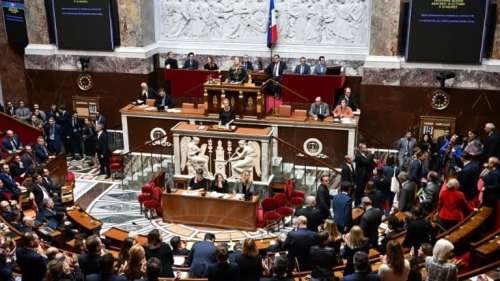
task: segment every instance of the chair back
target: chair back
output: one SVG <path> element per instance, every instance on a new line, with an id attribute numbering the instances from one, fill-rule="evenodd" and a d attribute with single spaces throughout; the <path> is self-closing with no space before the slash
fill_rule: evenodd
<path id="1" fill-rule="evenodd" d="M 261 204 L 264 212 L 274 210 L 277 208 L 277 204 L 275 199 L 273 198 L 264 198 Z"/>
<path id="2" fill-rule="evenodd" d="M 285 206 L 286 204 L 287 199 L 285 194 L 283 193 L 277 193 L 272 197 L 275 199 L 277 206 L 276 206 L 277 208 Z"/>
<path id="3" fill-rule="evenodd" d="M 289 179 L 287 182 L 286 187 L 286 193 L 288 198 L 289 198 L 293 197 L 293 193 L 295 189 L 295 183 L 293 179 Z"/>

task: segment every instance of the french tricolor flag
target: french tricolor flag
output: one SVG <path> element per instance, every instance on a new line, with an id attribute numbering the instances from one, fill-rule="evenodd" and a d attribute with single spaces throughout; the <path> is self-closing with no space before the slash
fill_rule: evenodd
<path id="1" fill-rule="evenodd" d="M 276 11 L 275 7 L 274 0 L 270 0 L 269 13 L 268 23 L 267 44 L 268 48 L 272 48 L 273 45 L 277 43 L 278 37 L 278 32 L 276 16 Z"/>

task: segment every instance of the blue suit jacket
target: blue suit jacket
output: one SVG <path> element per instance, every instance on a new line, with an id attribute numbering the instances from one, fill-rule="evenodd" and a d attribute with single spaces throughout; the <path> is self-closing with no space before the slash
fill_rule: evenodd
<path id="1" fill-rule="evenodd" d="M 458 180 L 460 183 L 460 188 L 468 200 L 472 200 L 475 196 L 477 192 L 477 184 L 479 177 L 481 171 L 479 165 L 476 161 L 472 161 L 463 167 L 458 176 Z"/>
<path id="2" fill-rule="evenodd" d="M 295 257 L 298 260 L 301 270 L 306 270 L 310 269 L 308 259 L 310 247 L 317 244 L 317 234 L 306 228 L 304 229 L 298 229 L 294 231 L 289 232 L 286 239 L 284 243 L 284 247 L 288 252 L 289 264 L 295 264 Z"/>
<path id="3" fill-rule="evenodd" d="M 34 251 L 23 247 L 16 249 L 17 262 L 21 270 L 22 276 L 22 281 L 42 281 L 45 276 L 47 264 L 47 260 L 43 257 Z"/>
<path id="4" fill-rule="evenodd" d="M 7 137 L 6 136 L 3 140 L 2 145 L 2 149 L 6 152 L 13 151 L 14 149 L 14 147 L 11 142 L 11 139 Z M 17 135 L 15 135 L 11 138 L 15 141 L 16 145 L 15 149 L 18 150 L 22 145 Z"/>
<path id="5" fill-rule="evenodd" d="M 35 154 L 35 159 L 37 163 L 42 163 L 48 160 L 49 155 L 48 153 L 48 149 L 46 146 L 44 151 L 43 147 L 40 145 L 37 144 L 33 146 L 34 156 Z"/>
<path id="6" fill-rule="evenodd" d="M 332 203 L 332 207 L 334 215 L 334 219 L 337 224 L 343 227 L 348 226 L 352 223 L 352 198 L 348 195 L 344 193 L 341 193 L 333 197 Z"/>
<path id="7" fill-rule="evenodd" d="M 10 192 L 15 193 L 13 194 L 18 194 L 19 190 L 15 181 L 10 175 L 3 172 L 0 172 L 0 180 L 4 183 L 4 187 Z"/>
<path id="8" fill-rule="evenodd" d="M 54 139 L 53 143 L 56 147 L 60 148 L 62 144 L 62 129 L 60 125 L 59 124 L 55 124 L 54 131 Z M 46 139 L 47 143 L 51 142 L 50 138 L 50 126 L 48 123 L 44 128 Z"/>
<path id="9" fill-rule="evenodd" d="M 208 272 L 208 268 L 216 263 L 216 249 L 212 242 L 206 241 L 202 241 L 194 244 L 192 248 L 191 252 L 188 258 L 188 265 L 190 265 L 189 273 L 190 277 L 207 277 Z"/>

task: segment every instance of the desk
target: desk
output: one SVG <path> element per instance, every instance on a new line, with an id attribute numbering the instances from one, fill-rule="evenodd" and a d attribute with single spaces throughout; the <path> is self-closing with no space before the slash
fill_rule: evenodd
<path id="1" fill-rule="evenodd" d="M 207 81 L 203 86 L 204 92 L 203 94 L 205 107 L 208 113 L 219 113 L 222 101 L 225 97 L 229 99 L 231 105 L 234 109 L 235 114 L 239 115 L 260 116 L 262 113 L 262 108 L 263 104 L 262 100 L 261 87 L 251 83 L 240 84 L 222 83 L 223 84 L 215 83 L 210 83 Z"/>
<path id="2" fill-rule="evenodd" d="M 67 211 L 67 216 L 73 221 L 80 227 L 84 230 L 90 233 L 97 233 L 101 227 L 102 226 L 102 222 L 94 218 L 84 211 L 80 209 L 75 208 Z"/>
<path id="3" fill-rule="evenodd" d="M 164 222 L 185 224 L 233 229 L 246 230 L 252 231 L 257 229 L 256 223 L 257 221 L 256 215 L 258 200 L 256 196 L 250 201 L 244 201 L 229 199 L 212 198 L 208 197 L 183 195 L 183 190 L 178 190 L 174 193 L 166 193 L 162 194 L 163 217 Z"/>

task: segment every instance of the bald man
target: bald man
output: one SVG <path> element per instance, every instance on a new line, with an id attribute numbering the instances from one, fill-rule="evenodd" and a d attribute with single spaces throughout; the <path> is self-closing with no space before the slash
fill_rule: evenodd
<path id="1" fill-rule="evenodd" d="M 487 136 L 486 137 L 484 143 L 483 153 L 482 158 L 485 163 L 489 158 L 493 156 L 499 158 L 500 158 L 500 136 L 496 129 L 495 124 L 493 123 L 486 123 L 484 129 L 485 132 Z"/>
<path id="2" fill-rule="evenodd" d="M 152 88 L 150 88 L 146 82 L 142 82 L 140 85 L 141 89 L 141 95 L 138 101 L 140 101 L 139 104 L 145 104 L 147 99 L 155 99 L 157 98 L 157 94 L 155 90 Z"/>
<path id="3" fill-rule="evenodd" d="M 288 251 L 289 265 L 295 265 L 295 259 L 297 259 L 301 272 L 302 271 L 310 270 L 311 268 L 308 259 L 309 252 L 311 246 L 318 244 L 317 235 L 315 232 L 313 232 L 307 228 L 307 218 L 304 216 L 299 216 L 296 220 L 296 230 L 290 231 L 288 234 L 284 244 L 284 249 Z"/>
<path id="4" fill-rule="evenodd" d="M 316 200 L 314 196 L 307 196 L 305 200 L 305 206 L 301 208 L 297 209 L 294 215 L 297 217 L 303 216 L 307 218 L 307 228 L 310 230 L 315 232 L 318 231 L 318 226 L 321 224 L 322 220 L 321 215 L 319 210 L 315 208 L 316 206 Z"/>

